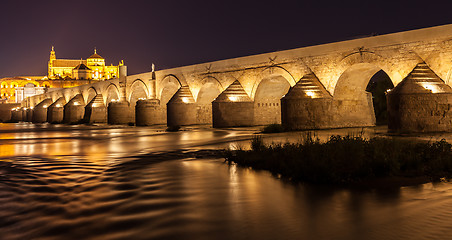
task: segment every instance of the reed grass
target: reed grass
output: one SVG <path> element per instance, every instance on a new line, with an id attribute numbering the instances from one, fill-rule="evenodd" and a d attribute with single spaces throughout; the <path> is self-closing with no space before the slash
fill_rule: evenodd
<path id="1" fill-rule="evenodd" d="M 377 137 L 367 139 L 360 136 L 332 136 L 324 143 L 308 132 L 299 143 L 271 144 L 264 144 L 262 137 L 257 136 L 251 140 L 251 150 L 229 150 L 225 151 L 226 162 L 256 169 L 268 170 L 274 174 L 296 181 L 316 183 L 349 183 L 378 178 L 391 177 L 429 177 L 433 182 L 445 178 L 452 178 L 452 145 L 444 140 L 433 142 L 416 142 L 408 140 Z"/>

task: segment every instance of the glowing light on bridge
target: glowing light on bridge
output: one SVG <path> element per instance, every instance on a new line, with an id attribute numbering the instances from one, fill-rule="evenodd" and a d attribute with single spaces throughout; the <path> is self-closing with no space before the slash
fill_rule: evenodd
<path id="1" fill-rule="evenodd" d="M 81 104 L 78 102 L 75 102 L 72 104 L 76 106 L 79 105 Z"/>
<path id="2" fill-rule="evenodd" d="M 54 107 L 60 108 L 58 107 L 62 107 L 61 104 L 55 104 L 57 105 Z"/>
<path id="3" fill-rule="evenodd" d="M 182 97 L 182 101 L 185 103 L 189 103 L 189 99 L 186 97 Z"/>
<path id="4" fill-rule="evenodd" d="M 229 96 L 228 98 L 229 100 L 234 102 L 238 101 L 238 97 L 236 96 Z"/>
<path id="5" fill-rule="evenodd" d="M 313 91 L 306 91 L 306 95 L 312 98 L 316 97 L 315 96 L 315 92 Z"/>
<path id="6" fill-rule="evenodd" d="M 431 91 L 432 93 L 436 93 L 443 92 L 436 83 L 417 83 L 420 85 L 425 89 Z"/>
<path id="7" fill-rule="evenodd" d="M 45 109 L 49 106 L 46 105 L 44 105 L 43 108 Z"/>

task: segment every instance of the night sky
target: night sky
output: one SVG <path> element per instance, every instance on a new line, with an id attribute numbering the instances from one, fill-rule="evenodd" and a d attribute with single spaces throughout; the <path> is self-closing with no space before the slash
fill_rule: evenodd
<path id="1" fill-rule="evenodd" d="M 46 75 L 47 63 L 51 46 L 55 46 L 57 58 L 85 59 L 91 55 L 95 46 L 100 55 L 106 58 L 107 64 L 117 64 L 122 58 L 128 67 L 129 74 L 151 71 L 151 63 L 155 63 L 157 69 L 162 69 L 294 48 L 344 40 L 374 34 L 383 34 L 452 23 L 452 1 L 437 2 L 433 1 L 328 1 L 285 1 L 281 0 L 269 1 L 172 1 L 168 0 L 158 1 L 113 0 L 107 1 L 19 1 L 1 0 L 0 5 L 0 77 L 27 75 Z"/>

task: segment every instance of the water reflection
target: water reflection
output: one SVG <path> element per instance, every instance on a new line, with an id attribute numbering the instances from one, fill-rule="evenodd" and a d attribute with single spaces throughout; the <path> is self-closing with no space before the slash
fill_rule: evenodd
<path id="1" fill-rule="evenodd" d="M 37 127 L 18 125 L 4 124 L 0 131 L 1 147 L 10 146 L 1 151 L 0 170 L 0 225 L 1 239 L 28 239 L 32 238 L 55 239 L 300 239 L 448 239 L 452 233 L 449 222 L 452 216 L 452 183 L 427 184 L 411 187 L 374 190 L 370 189 L 343 189 L 326 186 L 287 183 L 272 176 L 264 171 L 257 171 L 225 164 L 222 159 L 194 159 L 173 150 L 190 149 L 223 148 L 231 145 L 231 141 L 243 148 L 253 135 L 253 130 L 222 130 L 200 129 L 176 133 L 164 133 L 161 128 L 126 128 L 83 126 L 44 126 Z M 270 135 L 265 141 L 283 141 L 292 140 L 300 136 L 294 133 Z M 129 157 L 136 154 L 154 152 L 144 156 Z"/>

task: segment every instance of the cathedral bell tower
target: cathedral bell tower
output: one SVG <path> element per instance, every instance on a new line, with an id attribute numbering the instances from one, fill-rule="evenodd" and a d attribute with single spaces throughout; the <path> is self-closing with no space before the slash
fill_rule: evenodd
<path id="1" fill-rule="evenodd" d="M 50 56 L 48 64 L 48 76 L 49 78 L 53 77 L 53 71 L 52 73 L 53 64 L 53 60 L 56 60 L 56 55 L 54 50 L 54 46 L 52 46 L 52 49 L 50 53 Z"/>

